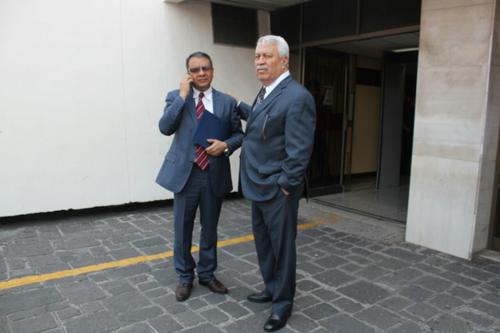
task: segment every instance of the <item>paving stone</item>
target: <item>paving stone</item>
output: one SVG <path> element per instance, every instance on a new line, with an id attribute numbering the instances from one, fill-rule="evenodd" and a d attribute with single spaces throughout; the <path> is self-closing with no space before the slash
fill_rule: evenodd
<path id="1" fill-rule="evenodd" d="M 299 309 L 304 309 L 316 304 L 321 303 L 318 298 L 308 294 L 306 294 L 306 295 L 298 297 L 296 297 L 294 302 L 294 306 Z"/>
<path id="2" fill-rule="evenodd" d="M 184 333 L 216 333 L 225 332 L 217 328 L 207 323 L 205 323 L 205 324 L 185 330 L 181 331 Z"/>
<path id="3" fill-rule="evenodd" d="M 311 280 L 306 279 L 304 280 L 298 281 L 296 287 L 298 290 L 305 291 L 311 291 L 316 289 L 320 287 L 320 285 L 315 282 Z"/>
<path id="4" fill-rule="evenodd" d="M 432 332 L 441 333 L 464 333 L 473 332 L 473 330 L 468 323 L 460 319 L 455 317 L 448 314 L 444 314 L 429 323 L 430 329 L 431 327 Z"/>
<path id="5" fill-rule="evenodd" d="M 500 306 L 500 293 L 488 293 L 490 294 L 485 294 L 481 295 L 481 298 L 489 302 L 497 305 Z"/>
<path id="6" fill-rule="evenodd" d="M 99 302 L 92 302 L 88 303 L 82 304 L 81 303 L 80 308 L 83 313 L 92 313 L 100 311 L 104 309 L 103 305 Z"/>
<path id="7" fill-rule="evenodd" d="M 221 264 L 221 266 L 235 270 L 241 273 L 246 273 L 251 272 L 257 269 L 257 266 L 254 265 L 242 260 L 238 259 L 235 259 L 227 261 L 225 263 Z"/>
<path id="8" fill-rule="evenodd" d="M 326 303 L 322 303 L 308 308 L 302 312 L 312 319 L 317 320 L 319 320 L 327 318 L 336 314 L 339 312 L 336 308 Z"/>
<path id="9" fill-rule="evenodd" d="M 477 295 L 475 292 L 469 290 L 459 286 L 456 286 L 451 289 L 447 292 L 454 296 L 458 297 L 464 300 L 468 300 L 471 299 Z"/>
<path id="10" fill-rule="evenodd" d="M 390 270 L 394 270 L 394 271 L 402 269 L 407 267 L 411 264 L 410 263 L 400 260 L 393 258 L 385 258 L 377 263 L 378 267 L 382 267 Z"/>
<path id="11" fill-rule="evenodd" d="M 432 292 L 418 286 L 412 285 L 410 286 L 405 288 L 401 290 L 399 294 L 416 302 L 421 302 L 426 300 L 430 298 L 433 294 Z"/>
<path id="12" fill-rule="evenodd" d="M 12 328 L 13 332 L 32 333 L 36 333 L 55 328 L 58 326 L 56 322 L 53 317 L 49 314 L 45 314 L 40 316 L 26 319 L 12 322 Z"/>
<path id="13" fill-rule="evenodd" d="M 140 264 L 136 265 L 120 268 L 109 270 L 106 271 L 107 275 L 112 279 L 124 278 L 129 277 L 136 275 L 138 275 L 150 271 L 149 267 L 145 264 Z"/>
<path id="14" fill-rule="evenodd" d="M 57 312 L 58 318 L 62 321 L 76 316 L 81 315 L 81 311 L 76 308 L 71 306 L 72 307 L 69 307 Z"/>
<path id="15" fill-rule="evenodd" d="M 391 271 L 385 269 L 380 267 L 377 265 L 369 265 L 356 273 L 356 275 L 363 277 L 370 280 L 374 280 L 383 275 L 390 273 Z"/>
<path id="16" fill-rule="evenodd" d="M 64 241 L 55 241 L 55 249 L 60 250 L 69 250 L 87 248 L 101 245 L 99 244 L 101 243 L 92 236 L 79 236 L 75 237 L 70 237 L 64 238 Z"/>
<path id="17" fill-rule="evenodd" d="M 400 311 L 404 309 L 408 306 L 414 303 L 406 298 L 396 296 L 387 299 L 379 303 L 382 306 L 391 310 L 396 311 Z"/>
<path id="18" fill-rule="evenodd" d="M 355 302 L 347 298 L 341 298 L 333 301 L 332 304 L 337 308 L 349 313 L 354 313 L 359 311 L 364 308 L 361 304 Z"/>
<path id="19" fill-rule="evenodd" d="M 287 324 L 289 327 L 299 332 L 310 332 L 319 327 L 319 325 L 316 321 L 309 318 L 300 314 L 295 314 L 288 320 Z"/>
<path id="20" fill-rule="evenodd" d="M 471 287 L 479 285 L 482 282 L 461 276 L 458 274 L 451 272 L 444 272 L 440 274 L 440 277 L 451 281 L 452 282 L 459 284 L 466 287 Z"/>
<path id="21" fill-rule="evenodd" d="M 206 322 L 206 320 L 202 317 L 196 313 L 190 310 L 187 310 L 176 315 L 175 318 L 182 326 L 187 328 L 190 327 L 196 326 L 202 323 Z"/>
<path id="22" fill-rule="evenodd" d="M 193 310 L 197 310 L 201 308 L 205 307 L 209 304 L 200 298 L 190 298 L 185 302 L 188 307 Z"/>
<path id="23" fill-rule="evenodd" d="M 210 293 L 205 296 L 204 295 L 204 300 L 209 304 L 219 304 L 224 302 L 228 300 L 226 295 L 222 294 L 212 293 Z"/>
<path id="24" fill-rule="evenodd" d="M 456 308 L 464 304 L 464 302 L 458 298 L 450 295 L 444 294 L 439 294 L 429 300 L 429 304 L 430 303 L 443 310 L 448 311 L 448 310 Z"/>
<path id="25" fill-rule="evenodd" d="M 169 292 L 162 287 L 161 287 L 154 289 L 144 292 L 144 295 L 148 298 L 153 299 L 164 296 L 169 293 Z"/>
<path id="26" fill-rule="evenodd" d="M 331 286 L 336 287 L 344 284 L 348 282 L 351 282 L 356 279 L 351 275 L 346 274 L 341 271 L 337 269 L 333 269 L 316 275 L 314 279 L 323 283 L 329 286 Z"/>
<path id="27" fill-rule="evenodd" d="M 167 314 L 160 317 L 157 317 L 153 319 L 148 320 L 148 323 L 153 327 L 159 332 L 164 333 L 177 332 L 181 330 L 182 330 L 182 326 L 175 320 L 174 320 L 172 316 Z"/>
<path id="28" fill-rule="evenodd" d="M 148 325 L 144 323 L 137 323 L 139 324 L 134 324 L 120 329 L 114 332 L 119 333 L 156 333 L 156 331 L 154 330 Z"/>
<path id="29" fill-rule="evenodd" d="M 479 326 L 484 327 L 488 327 L 494 323 L 494 321 L 488 317 L 482 314 L 466 310 L 464 310 L 456 313 L 455 315 L 467 321 L 468 321 L 472 322 Z"/>
<path id="30" fill-rule="evenodd" d="M 135 309 L 124 313 L 119 314 L 118 317 L 121 323 L 130 324 L 134 323 L 157 317 L 163 314 L 163 310 L 157 306 L 152 306 L 143 308 L 139 309 Z"/>
<path id="31" fill-rule="evenodd" d="M 371 333 L 376 331 L 374 329 L 359 321 L 349 316 L 342 314 L 327 319 L 319 322 L 319 323 L 329 331 L 327 332 L 338 333 Z"/>
<path id="32" fill-rule="evenodd" d="M 305 272 L 310 275 L 312 275 L 316 274 L 325 270 L 324 268 L 320 267 L 319 266 L 312 263 L 306 262 L 298 262 L 297 265 L 297 270 L 300 271 Z"/>
<path id="33" fill-rule="evenodd" d="M 470 307 L 484 313 L 488 314 L 494 318 L 500 318 L 500 307 L 484 302 L 480 300 L 474 300 L 473 302 L 469 304 Z"/>
<path id="34" fill-rule="evenodd" d="M 78 333 L 101 332 L 108 332 L 119 328 L 120 324 L 116 318 L 110 313 L 106 311 L 98 312 L 71 319 L 64 323 L 67 333 Z"/>
<path id="35" fill-rule="evenodd" d="M 448 281 L 444 279 L 431 276 L 425 276 L 415 281 L 414 283 L 433 291 L 440 292 L 446 291 L 448 289 L 452 286 L 452 282 Z"/>
<path id="36" fill-rule="evenodd" d="M 149 281 L 151 282 L 147 282 L 140 284 L 138 284 L 137 287 L 140 291 L 144 292 L 159 287 L 159 283 L 156 281 Z"/>
<path id="37" fill-rule="evenodd" d="M 79 282 L 70 283 L 58 286 L 62 295 L 68 299 L 70 303 L 75 304 L 81 304 L 103 299 L 106 297 L 105 292 L 94 283 L 89 281 L 77 281 Z"/>
<path id="38" fill-rule="evenodd" d="M 213 308 L 201 312 L 200 315 L 202 316 L 210 322 L 215 325 L 226 322 L 231 318 L 223 312 L 217 308 Z"/>
<path id="39" fill-rule="evenodd" d="M 359 271 L 364 267 L 354 263 L 349 263 L 344 265 L 343 265 L 338 268 L 348 273 L 351 273 Z"/>
<path id="40" fill-rule="evenodd" d="M 312 262 L 315 264 L 321 267 L 328 269 L 336 268 L 341 265 L 345 264 L 348 262 L 346 260 L 338 256 L 335 255 L 331 255 L 326 258 L 320 259 Z"/>
<path id="41" fill-rule="evenodd" d="M 364 322 L 368 322 L 368 323 L 381 329 L 386 330 L 389 328 L 401 323 L 404 322 L 399 316 L 378 306 L 372 306 L 354 315 L 358 319 Z"/>
<path id="42" fill-rule="evenodd" d="M 352 262 L 354 262 L 360 265 L 367 265 L 371 263 L 371 261 L 367 259 L 366 258 L 359 255 L 348 255 L 350 256 L 346 256 L 345 258 Z"/>
<path id="43" fill-rule="evenodd" d="M 163 245 L 167 243 L 165 239 L 160 236 L 155 236 L 157 237 L 153 237 L 132 242 L 133 245 L 138 248 L 145 248 L 158 245 Z"/>
<path id="44" fill-rule="evenodd" d="M 112 281 L 100 284 L 100 287 L 105 290 L 112 295 L 118 295 L 127 292 L 135 292 L 136 290 L 126 281 L 116 281 L 114 280 Z"/>
<path id="45" fill-rule="evenodd" d="M 439 314 L 439 310 L 435 307 L 425 303 L 419 303 L 414 305 L 407 308 L 406 307 L 406 311 L 424 320 L 428 320 L 433 317 Z"/>
<path id="46" fill-rule="evenodd" d="M 248 314 L 249 312 L 248 310 L 242 307 L 242 306 L 235 302 L 226 302 L 219 305 L 219 308 L 227 313 L 232 316 L 232 317 L 237 319 L 242 317 Z"/>
<path id="47" fill-rule="evenodd" d="M 188 309 L 187 305 L 179 303 L 175 303 L 175 304 L 169 306 L 165 308 L 169 313 L 173 315 L 177 315 L 184 312 L 188 310 Z"/>
<path id="48" fill-rule="evenodd" d="M 416 324 L 411 322 L 407 322 L 397 327 L 390 330 L 388 331 L 391 333 L 420 333 L 425 332 Z"/>
<path id="49" fill-rule="evenodd" d="M 397 248 L 392 248 L 382 252 L 390 256 L 412 263 L 419 262 L 425 259 L 425 256 L 415 253 L 403 249 Z"/>
<path id="50" fill-rule="evenodd" d="M 17 292 L 1 295 L 0 296 L 0 316 L 34 308 L 35 307 L 56 303 L 62 301 L 63 299 L 60 293 L 54 288 L 50 287 L 48 288 L 31 290 L 23 292 Z"/>
<path id="51" fill-rule="evenodd" d="M 312 294 L 324 301 L 330 301 L 341 297 L 341 295 L 333 291 L 324 289 L 319 289 L 314 291 L 313 290 Z"/>
<path id="52" fill-rule="evenodd" d="M 14 244 L 10 244 L 5 246 L 5 257 L 29 257 L 36 256 L 53 253 L 54 250 L 48 241 L 39 241 L 32 242 L 34 241 L 21 241 Z"/>
<path id="53" fill-rule="evenodd" d="M 373 304 L 381 300 L 390 296 L 390 293 L 386 290 L 372 283 L 364 281 L 359 281 L 338 289 L 338 292 L 347 296 L 361 303 L 368 304 Z"/>
<path id="54" fill-rule="evenodd" d="M 151 305 L 151 303 L 146 297 L 141 294 L 137 292 L 128 292 L 110 297 L 103 301 L 104 306 L 114 313 L 122 313 L 131 311 L 135 309 L 145 307 Z"/>

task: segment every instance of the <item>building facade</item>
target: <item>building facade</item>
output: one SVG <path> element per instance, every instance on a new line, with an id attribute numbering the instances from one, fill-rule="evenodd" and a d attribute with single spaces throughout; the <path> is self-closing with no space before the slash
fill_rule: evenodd
<path id="1" fill-rule="evenodd" d="M 406 241 L 468 259 L 484 249 L 498 249 L 500 227 L 497 218 L 498 163 L 500 56 L 500 7 L 497 0 L 407 0 L 215 1 L 90 1 L 83 5 L 57 0 L 44 2 L 7 0 L 0 3 L 0 42 L 5 52 L 0 52 L 0 174 L 0 216 L 7 216 L 165 199 L 173 197 L 155 186 L 153 179 L 171 139 L 158 134 L 156 127 L 166 91 L 177 87 L 185 56 L 195 50 L 203 50 L 213 55 L 215 66 L 215 86 L 245 100 L 251 101 L 259 87 L 253 73 L 253 42 L 257 36 L 270 32 L 284 36 L 291 46 L 291 71 L 315 96 L 318 113 L 315 147 L 308 176 L 314 194 L 334 193 L 351 187 L 355 179 L 372 179 L 377 189 L 400 187 L 408 189 L 408 210 L 406 220 Z M 234 184 L 237 176 L 238 158 L 234 155 L 232 161 Z"/>

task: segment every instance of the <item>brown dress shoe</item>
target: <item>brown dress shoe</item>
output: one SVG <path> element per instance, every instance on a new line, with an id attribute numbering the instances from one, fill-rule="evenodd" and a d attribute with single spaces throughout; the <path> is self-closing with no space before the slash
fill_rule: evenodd
<path id="1" fill-rule="evenodd" d="M 223 294 L 227 294 L 228 293 L 228 289 L 219 281 L 215 278 L 211 279 L 213 280 L 207 281 L 199 281 L 199 284 L 205 286 L 211 291 L 215 293 Z"/>
<path id="2" fill-rule="evenodd" d="M 179 283 L 176 288 L 175 295 L 177 301 L 184 301 L 189 298 L 193 285 L 192 283 Z"/>

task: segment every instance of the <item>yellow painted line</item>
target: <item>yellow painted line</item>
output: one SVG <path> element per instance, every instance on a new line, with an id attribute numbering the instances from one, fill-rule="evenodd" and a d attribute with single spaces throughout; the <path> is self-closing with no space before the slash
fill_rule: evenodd
<path id="1" fill-rule="evenodd" d="M 169 258 L 173 256 L 173 251 L 167 251 L 158 254 L 134 257 L 115 261 L 92 265 L 50 273 L 38 275 L 32 275 L 4 281 L 0 281 L 0 290 L 13 288 L 47 281 L 54 280 L 86 274 L 109 269 L 118 268 L 134 265 L 151 261 Z M 249 242 L 254 240 L 253 234 L 240 237 L 218 241 L 217 246 L 220 247 L 224 247 Z M 301 224 L 298 227 L 299 230 L 303 230 L 311 228 L 324 223 L 324 221 L 318 221 Z M 199 252 L 199 247 L 194 245 L 191 250 L 193 252 Z"/>

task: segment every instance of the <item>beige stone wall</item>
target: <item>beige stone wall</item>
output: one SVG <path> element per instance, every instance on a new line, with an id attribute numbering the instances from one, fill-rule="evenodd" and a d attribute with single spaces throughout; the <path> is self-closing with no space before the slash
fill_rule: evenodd
<path id="1" fill-rule="evenodd" d="M 492 92 L 499 89 L 497 50 L 492 63 L 493 30 L 498 20 L 495 16 L 495 0 L 422 0 L 421 26 L 412 172 L 406 237 L 409 241 L 461 257 L 470 258 L 474 252 L 485 248 L 487 242 L 494 180 L 498 134 L 498 99 Z"/>

